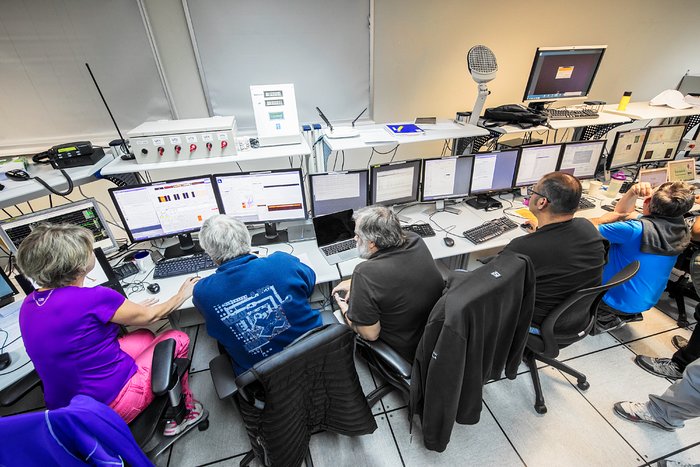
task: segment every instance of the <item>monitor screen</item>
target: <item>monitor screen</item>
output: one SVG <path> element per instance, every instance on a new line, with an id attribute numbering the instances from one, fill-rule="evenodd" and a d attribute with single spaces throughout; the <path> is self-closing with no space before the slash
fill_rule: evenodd
<path id="1" fill-rule="evenodd" d="M 385 164 L 371 167 L 371 204 L 393 205 L 403 203 L 418 201 L 418 189 L 420 174 L 421 160 L 408 161 Z"/>
<path id="2" fill-rule="evenodd" d="M 523 100 L 527 101 L 540 100 L 552 100 L 584 97 L 588 95 L 607 46 L 581 46 L 579 47 L 550 47 L 537 49 L 526 88 Z"/>
<path id="3" fill-rule="evenodd" d="M 9 278 L 0 267 L 0 306 L 3 306 L 10 301 L 13 296 L 18 294 L 19 292 Z"/>
<path id="4" fill-rule="evenodd" d="M 510 190 L 513 186 L 513 181 L 517 164 L 519 150 L 508 150 L 510 151 L 478 153 L 474 155 L 474 160 L 473 169 L 471 177 L 471 193 L 472 195 Z"/>
<path id="5" fill-rule="evenodd" d="M 16 252 L 20 244 L 30 233 L 34 225 L 44 222 L 53 224 L 64 223 L 85 227 L 93 233 L 95 247 L 99 247 L 108 253 L 117 249 L 117 244 L 95 200 L 88 199 L 31 213 L 10 219 L 0 224 L 0 237 L 12 252 Z"/>
<path id="6" fill-rule="evenodd" d="M 648 128 L 643 128 L 632 130 L 619 132 L 617 133 L 611 150 L 609 154 L 608 169 L 615 169 L 637 164 L 648 132 Z"/>
<path id="7" fill-rule="evenodd" d="M 270 171 L 224 174 L 214 175 L 223 212 L 245 223 L 271 223 L 290 220 L 302 220 L 307 218 L 306 204 L 304 194 L 301 169 L 286 169 Z"/>
<path id="8" fill-rule="evenodd" d="M 564 171 L 573 169 L 573 175 L 579 179 L 589 179 L 595 177 L 596 170 L 604 149 L 606 140 L 596 140 L 590 141 L 572 142 L 564 144 L 559 170 Z"/>
<path id="9" fill-rule="evenodd" d="M 662 126 L 650 127 L 642 152 L 639 162 L 642 163 L 658 161 L 666 161 L 674 158 L 679 145 L 685 131 L 685 125 L 670 125 Z"/>
<path id="10" fill-rule="evenodd" d="M 142 241 L 198 231 L 205 220 L 214 215 L 219 214 L 219 208 L 214 191 L 211 176 L 154 182 L 148 184 L 109 189 L 110 194 L 129 236 L 132 241 Z"/>
<path id="11" fill-rule="evenodd" d="M 547 145 L 527 146 L 522 148 L 515 180 L 515 186 L 519 187 L 533 185 L 543 176 L 551 172 L 556 171 L 559 164 L 560 155 L 562 147 L 559 143 L 551 145 Z"/>
<path id="12" fill-rule="evenodd" d="M 667 168 L 663 168 L 649 169 L 644 169 L 640 170 L 638 181 L 641 182 L 645 182 L 650 184 L 653 189 L 659 186 L 668 181 L 668 173 Z"/>
<path id="13" fill-rule="evenodd" d="M 472 170 L 473 158 L 469 156 L 452 157 L 429 159 L 424 159 L 423 163 L 422 182 L 422 201 L 431 201 L 465 197 L 469 196 L 470 186 L 470 177 Z"/>
<path id="14" fill-rule="evenodd" d="M 311 203 L 313 216 L 325 215 L 349 209 L 356 210 L 368 205 L 368 170 L 358 170 L 345 172 L 309 174 L 309 184 L 311 193 Z"/>

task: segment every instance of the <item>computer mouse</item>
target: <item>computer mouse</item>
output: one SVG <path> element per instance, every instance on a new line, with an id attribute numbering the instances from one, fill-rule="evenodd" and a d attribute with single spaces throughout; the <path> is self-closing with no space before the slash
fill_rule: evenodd
<path id="1" fill-rule="evenodd" d="M 151 283 L 151 284 L 147 286 L 147 291 L 152 294 L 157 294 L 160 290 L 160 285 L 157 283 Z"/>
<path id="2" fill-rule="evenodd" d="M 444 244 L 448 247 L 453 247 L 455 242 L 453 241 L 455 240 L 450 237 L 444 237 L 443 240 Z"/>
<path id="3" fill-rule="evenodd" d="M 25 181 L 30 179 L 31 178 L 29 174 L 25 171 L 20 169 L 16 169 L 14 170 L 10 170 L 5 172 L 6 177 L 9 179 L 17 181 Z"/>
<path id="4" fill-rule="evenodd" d="M 5 369 L 10 365 L 11 361 L 10 354 L 8 353 L 0 353 L 0 371 L 4 370 Z"/>

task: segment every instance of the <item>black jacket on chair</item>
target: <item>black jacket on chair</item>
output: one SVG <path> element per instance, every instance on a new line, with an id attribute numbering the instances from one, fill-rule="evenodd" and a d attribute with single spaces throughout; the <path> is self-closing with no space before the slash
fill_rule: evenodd
<path id="1" fill-rule="evenodd" d="M 440 452 L 444 451 L 449 441 L 454 423 L 475 424 L 479 421 L 482 404 L 482 387 L 487 381 L 500 377 L 504 369 L 509 379 L 515 379 L 522 357 L 534 308 L 535 288 L 535 273 L 528 257 L 510 252 L 504 252 L 491 262 L 471 272 L 455 272 L 448 282 L 448 288 L 431 312 L 412 367 L 410 413 L 418 413 L 421 417 L 425 448 Z"/>

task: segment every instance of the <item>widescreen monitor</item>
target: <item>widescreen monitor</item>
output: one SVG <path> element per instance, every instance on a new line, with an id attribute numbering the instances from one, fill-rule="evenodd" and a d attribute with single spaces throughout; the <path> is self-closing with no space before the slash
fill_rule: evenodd
<path id="1" fill-rule="evenodd" d="M 312 213 L 314 217 L 351 209 L 356 210 L 368 205 L 369 187 L 368 179 L 369 175 L 369 170 L 355 170 L 351 171 L 311 174 L 309 176 L 309 184 Z"/>
<path id="2" fill-rule="evenodd" d="M 473 158 L 469 156 L 455 156 L 451 157 L 423 159 L 422 184 L 422 192 L 421 201 L 425 202 L 468 197 L 470 190 L 470 178 L 472 170 Z"/>
<path id="3" fill-rule="evenodd" d="M 370 172 L 371 184 L 370 188 L 371 198 L 371 204 L 379 204 L 387 206 L 418 201 L 418 189 L 420 177 L 421 160 L 406 161 L 377 165 L 371 167 Z"/>
<path id="4" fill-rule="evenodd" d="M 519 154 L 519 150 L 505 150 L 507 151 L 478 153 L 474 155 L 474 159 L 473 171 L 471 175 L 471 195 L 490 194 L 508 191 L 512 188 Z"/>
<path id="5" fill-rule="evenodd" d="M 559 170 L 564 171 L 573 170 L 573 175 L 581 180 L 595 178 L 596 171 L 604 150 L 606 141 L 604 140 L 587 140 L 589 141 L 571 142 L 565 143 L 563 148 Z"/>
<path id="6" fill-rule="evenodd" d="M 648 132 L 648 128 L 641 128 L 632 130 L 618 132 L 616 136 L 608 157 L 607 165 L 608 169 L 616 169 L 637 164 L 639 160 Z"/>
<path id="7" fill-rule="evenodd" d="M 671 160 L 675 157 L 676 153 L 686 129 L 686 125 L 667 125 L 662 126 L 649 127 L 649 131 L 642 150 L 639 162 L 642 164 L 650 162 L 666 161 Z"/>
<path id="8" fill-rule="evenodd" d="M 518 187 L 534 185 L 543 176 L 551 172 L 556 171 L 559 166 L 560 155 L 562 148 L 562 144 L 552 144 L 548 145 L 523 146 L 521 150 L 514 186 Z"/>

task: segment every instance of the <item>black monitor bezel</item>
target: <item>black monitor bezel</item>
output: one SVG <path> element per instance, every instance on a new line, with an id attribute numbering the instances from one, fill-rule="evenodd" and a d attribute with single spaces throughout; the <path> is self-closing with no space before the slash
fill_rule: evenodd
<path id="1" fill-rule="evenodd" d="M 446 196 L 431 197 L 431 199 L 425 199 L 425 192 L 424 194 L 425 187 L 426 165 L 428 161 L 451 159 L 459 159 L 472 157 L 472 155 L 453 155 L 455 156 L 423 158 L 421 166 L 421 173 L 419 177 L 419 198 L 420 202 L 428 202 L 426 203 L 448 200 L 466 198 L 470 196 L 471 186 L 470 184 L 467 194 L 452 195 Z M 473 160 L 472 162 L 472 166 L 470 170 L 470 177 L 469 181 L 471 184 L 471 174 L 473 171 Z"/>
<path id="2" fill-rule="evenodd" d="M 215 193 L 217 201 L 220 206 L 220 213 L 236 218 L 233 214 L 226 213 L 221 193 L 218 186 L 217 177 L 234 177 L 256 175 L 276 173 L 295 172 L 299 178 L 299 183 L 302 192 L 301 194 L 304 217 L 299 217 L 270 220 L 240 221 L 247 225 L 252 225 L 273 224 L 281 222 L 298 221 L 306 220 L 309 218 L 305 187 L 301 168 L 289 168 L 285 169 L 278 169 L 242 172 L 220 173 L 211 175 L 212 179 L 216 186 Z"/>
<path id="3" fill-rule="evenodd" d="M 420 195 L 420 182 L 422 174 L 422 159 L 411 159 L 411 160 L 391 162 L 382 164 L 377 164 L 370 167 L 370 196 L 369 200 L 371 205 L 379 204 L 383 206 L 388 206 L 418 202 Z M 375 187 L 375 173 L 377 169 L 390 166 L 398 166 L 404 164 L 410 164 L 408 163 L 417 164 L 419 173 L 418 176 L 418 183 L 416 187 L 415 194 L 412 198 L 404 201 L 391 200 L 388 202 L 377 203 L 375 199 L 376 192 Z"/>
<path id="4" fill-rule="evenodd" d="M 674 159 L 678 153 L 678 150 L 682 141 L 686 134 L 688 129 L 686 124 L 673 124 L 671 125 L 656 125 L 647 127 L 648 131 L 638 160 L 638 165 L 657 164 L 663 164 Z M 666 127 L 684 127 L 684 130 L 681 135 L 672 153 L 672 157 L 668 159 L 655 160 L 645 161 L 642 160 L 642 155 L 643 155 L 652 130 L 656 128 L 663 128 Z"/>
<path id="5" fill-rule="evenodd" d="M 18 295 L 19 291 L 2 268 L 0 268 L 0 277 L 10 288 L 10 293 L 2 296 L 0 296 L 0 306 L 4 306 L 12 302 L 14 296 Z"/>
<path id="6" fill-rule="evenodd" d="M 529 183 L 521 185 L 517 184 L 518 175 L 523 157 L 524 150 L 531 148 L 540 148 L 550 146 L 559 146 L 560 148 L 558 158 L 555 167 L 555 172 L 559 168 L 563 152 L 563 143 L 553 143 L 549 144 L 542 144 L 524 145 L 520 147 L 520 153 L 518 157 L 518 161 L 513 181 L 513 188 L 520 188 L 524 186 L 529 186 L 533 184 Z"/>
<path id="7" fill-rule="evenodd" d="M 608 46 L 565 46 L 561 47 L 537 47 L 530 70 L 527 83 L 523 95 L 523 102 L 553 101 L 569 99 L 584 99 L 589 95 Z M 584 95 L 576 96 L 548 97 L 550 98 L 539 97 L 535 98 L 528 98 L 528 91 L 535 77 L 534 76 L 535 71 L 540 52 L 551 51 L 583 51 L 586 50 L 602 50 L 597 64 L 590 81 L 590 84 Z"/>
<path id="8" fill-rule="evenodd" d="M 556 171 L 560 171 L 562 168 L 561 166 L 563 162 L 563 156 L 568 146 L 573 146 L 594 143 L 603 143 L 600 153 L 597 161 L 593 175 L 581 177 L 574 175 L 577 179 L 581 180 L 585 180 L 594 179 L 601 159 L 606 147 L 607 139 L 599 139 L 597 140 L 592 140 L 570 141 L 566 142 L 562 144 L 563 147 L 560 155 L 559 164 Z"/>
<path id="9" fill-rule="evenodd" d="M 483 195 L 488 196 L 497 194 L 510 192 L 514 189 L 514 185 L 520 161 L 521 148 L 519 146 L 518 148 L 508 149 L 497 151 L 490 151 L 472 154 L 475 158 L 480 155 L 491 154 L 495 154 L 509 152 L 517 152 L 516 158 L 516 162 L 511 180 L 510 188 L 505 188 L 498 190 L 489 190 L 476 192 L 472 190 L 475 167 L 475 160 L 472 166 L 472 173 L 470 176 L 470 196 L 474 196 Z"/>
<path id="10" fill-rule="evenodd" d="M 606 163 L 606 170 L 615 170 L 624 168 L 634 166 L 638 164 L 648 136 L 649 131 L 649 127 L 642 127 L 644 128 L 639 128 L 616 132 L 613 144 L 608 152 L 608 157 Z M 625 164 L 612 168 L 612 163 L 614 159 L 614 155 L 617 149 L 618 144 L 620 135 L 630 133 L 634 131 L 639 131 L 644 129 L 644 138 L 635 162 Z"/>
<path id="11" fill-rule="evenodd" d="M 118 202 L 114 193 L 136 188 L 149 187 L 163 184 L 176 183 L 186 181 L 204 179 L 209 178 L 214 192 L 215 198 L 219 212 L 222 213 L 222 207 L 219 199 L 217 195 L 217 188 L 215 187 L 214 180 L 211 175 L 204 175 L 200 176 L 196 176 L 173 179 L 140 184 L 130 185 L 123 187 L 115 187 L 108 190 L 110 196 L 122 223 L 125 231 L 129 239 L 132 243 L 140 242 L 172 237 L 199 232 L 200 228 L 186 230 L 175 233 L 170 233 L 142 239 L 135 239 L 127 223 L 121 207 Z"/>
<path id="12" fill-rule="evenodd" d="M 330 175 L 360 173 L 365 173 L 367 178 L 366 188 L 365 193 L 365 207 L 370 204 L 370 173 L 369 169 L 355 169 L 357 170 L 352 170 L 332 172 L 326 172 L 310 174 L 308 175 L 309 179 L 309 199 L 312 217 L 316 217 L 316 207 L 314 201 L 314 190 L 313 179 L 317 177 Z"/>

